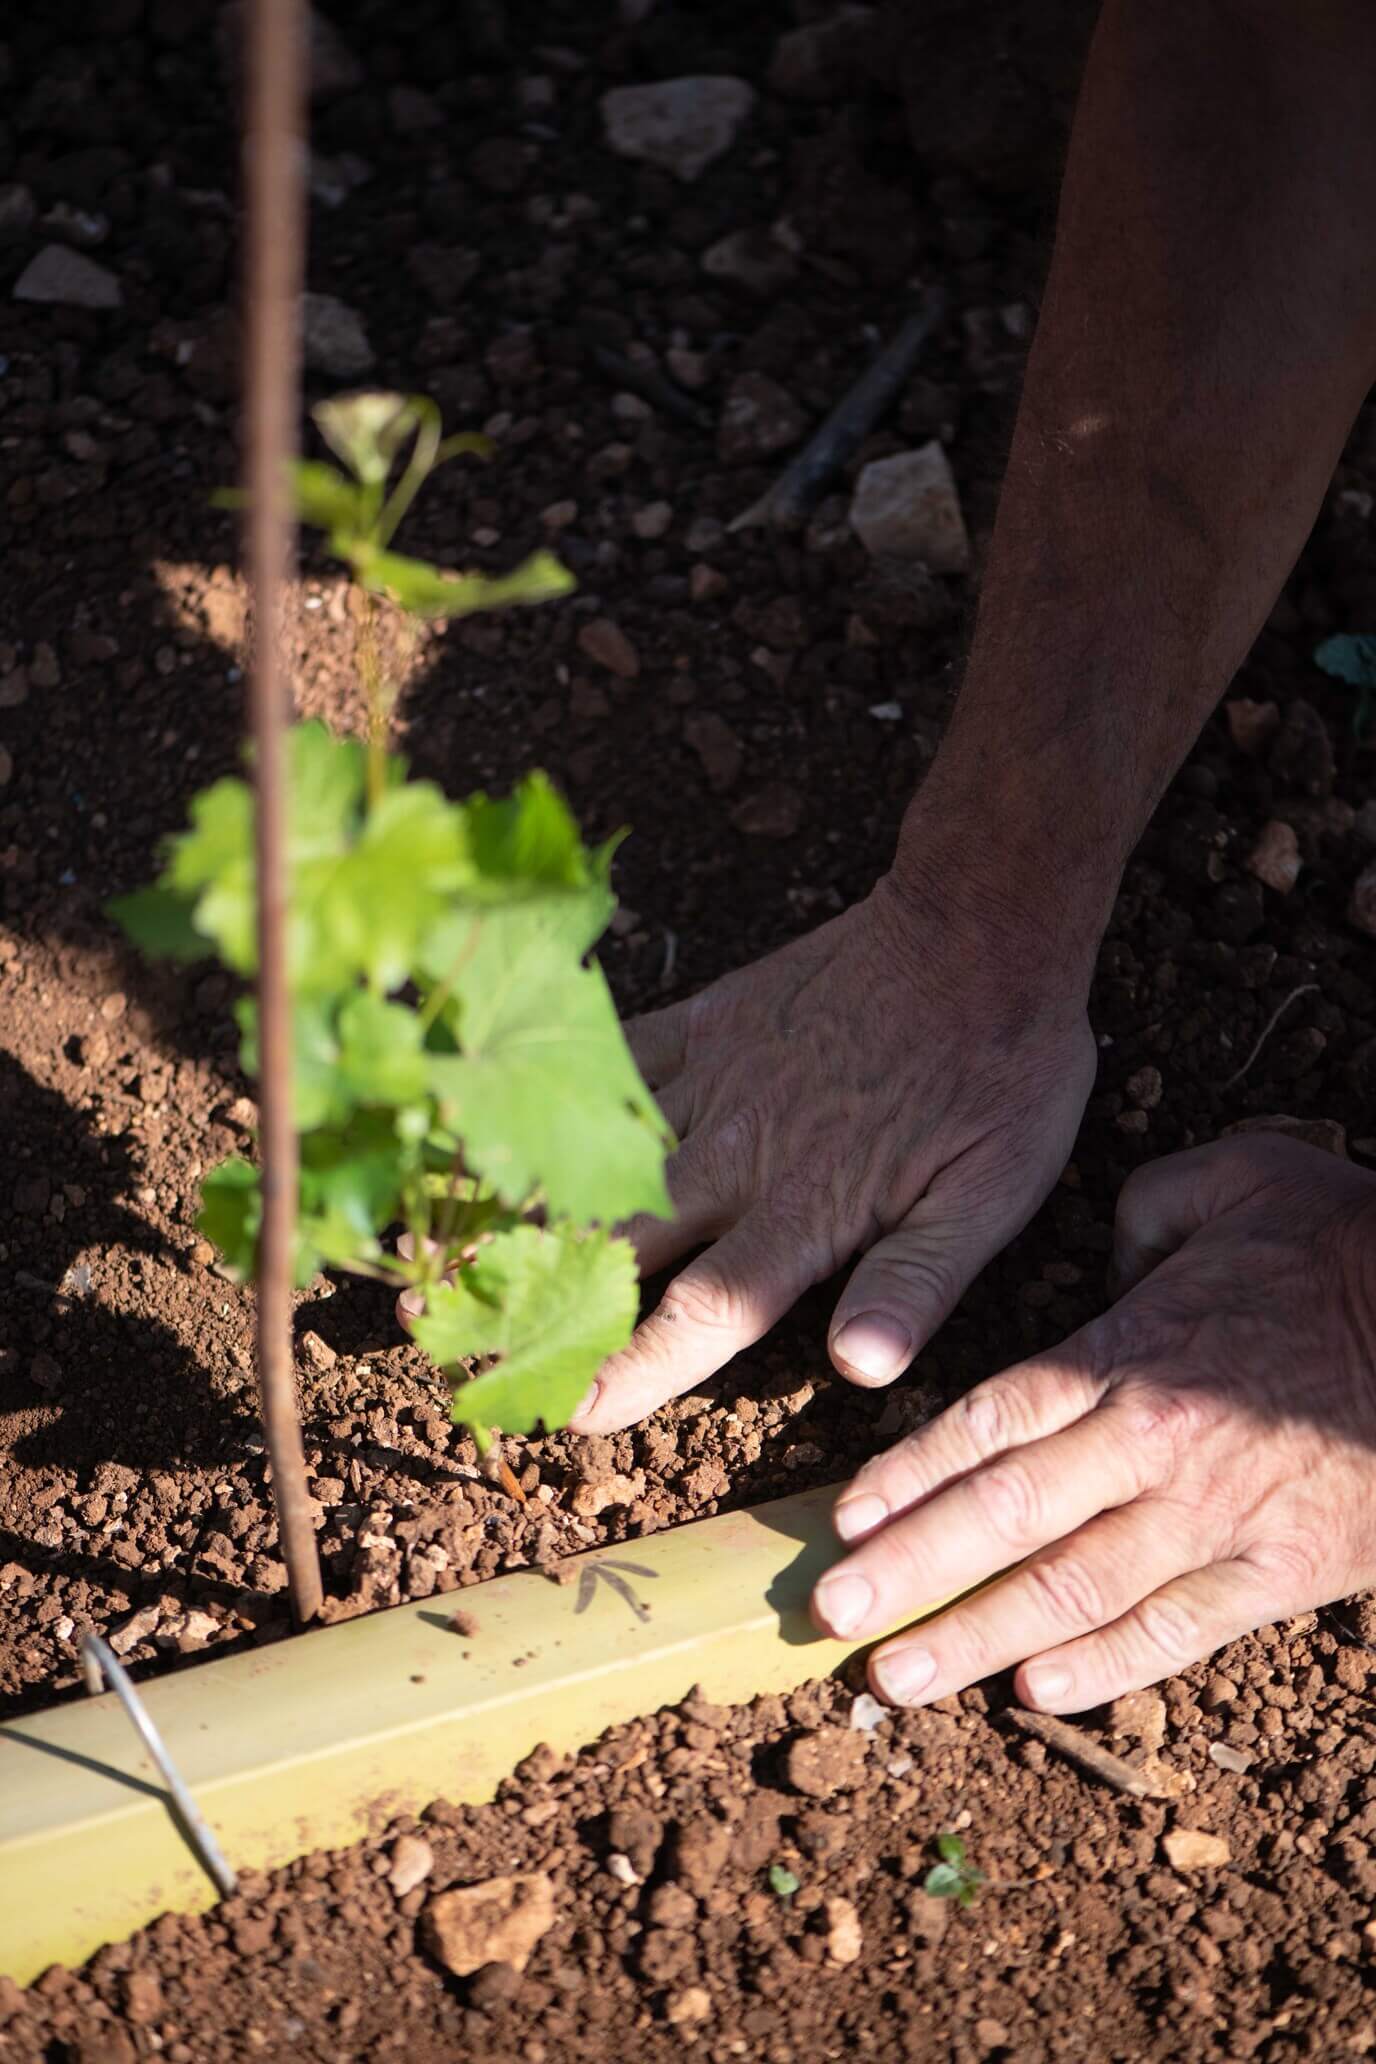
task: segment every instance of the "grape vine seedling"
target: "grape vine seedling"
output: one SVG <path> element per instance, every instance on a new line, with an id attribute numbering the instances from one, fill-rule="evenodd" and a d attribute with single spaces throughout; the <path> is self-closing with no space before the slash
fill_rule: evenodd
<path id="1" fill-rule="evenodd" d="M 364 597 L 361 655 L 371 717 L 367 746 L 306 722 L 289 733 L 288 963 L 293 1006 L 293 1117 L 300 1136 L 300 1200 L 293 1267 L 302 1286 L 323 1266 L 420 1289 L 425 1302 L 413 1334 L 452 1383 L 454 1416 L 485 1451 L 494 1430 L 521 1434 L 567 1421 L 605 1358 L 628 1341 L 638 1308 L 633 1248 L 611 1228 L 636 1212 L 670 1213 L 663 1166 L 671 1138 L 626 1046 L 603 974 L 587 957 L 615 907 L 608 879 L 615 842 L 587 849 L 564 802 L 543 774 L 530 773 L 510 798 L 451 801 L 385 749 L 393 691 L 376 663 L 375 611 L 390 605 L 417 617 L 449 617 L 560 597 L 574 584 L 556 558 L 539 551 L 504 578 L 449 574 L 391 550 L 392 534 L 430 471 L 457 452 L 486 453 L 485 439 L 441 438 L 438 412 L 427 398 L 361 392 L 320 405 L 314 419 L 343 466 L 305 460 L 292 469 L 299 517 L 323 530 Z M 112 906 L 127 935 L 148 953 L 190 961 L 214 953 L 239 977 L 255 975 L 253 794 L 244 780 L 224 778 L 192 800 L 189 828 L 169 841 L 160 880 Z M 237 1274 L 253 1274 L 262 1212 L 258 1171 L 244 1159 L 229 1158 L 205 1179 L 199 1225 Z M 256 1073 L 256 1007 L 249 995 L 238 1006 L 243 1066 Z M 399 1223 L 412 1235 L 400 1255 L 384 1249 L 383 1236 Z"/>
<path id="2" fill-rule="evenodd" d="M 924 1892 L 931 1897 L 953 1900 L 964 1909 L 973 1904 L 983 1883 L 983 1874 L 968 1863 L 965 1843 L 959 1835 L 947 1832 L 937 1837 L 936 1846 L 940 1861 L 927 1872 L 923 1885 Z"/>

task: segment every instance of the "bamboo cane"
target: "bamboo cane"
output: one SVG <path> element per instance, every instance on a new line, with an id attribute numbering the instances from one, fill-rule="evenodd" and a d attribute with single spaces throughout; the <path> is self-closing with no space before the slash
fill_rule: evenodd
<path id="1" fill-rule="evenodd" d="M 290 1008 L 286 967 L 286 693 L 281 674 L 282 609 L 292 552 L 286 464 L 294 445 L 299 371 L 298 316 L 304 234 L 303 78 L 306 26 L 301 0 L 253 0 L 249 19 L 248 100 L 245 159 L 248 218 L 246 285 L 248 462 L 248 553 L 256 629 L 250 691 L 251 725 L 255 748 L 260 1108 L 263 1213 L 258 1276 L 258 1374 L 280 1544 L 285 1561 L 292 1612 L 298 1627 L 317 1616 L 322 1587 L 296 1400 L 291 1323 L 292 1249 L 297 1197 L 297 1157 L 291 1110 Z"/>

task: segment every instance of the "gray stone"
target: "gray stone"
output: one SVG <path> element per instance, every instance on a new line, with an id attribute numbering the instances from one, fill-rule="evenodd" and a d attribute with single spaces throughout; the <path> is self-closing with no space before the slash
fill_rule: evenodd
<path id="1" fill-rule="evenodd" d="M 709 247 L 702 255 L 702 268 L 709 276 L 728 281 L 764 298 L 782 291 L 797 277 L 797 265 L 793 255 L 765 230 L 756 227 L 734 230 Z"/>
<path id="2" fill-rule="evenodd" d="M 872 557 L 919 561 L 935 572 L 955 574 L 969 569 L 970 547 L 954 478 L 943 447 L 934 440 L 915 450 L 870 462 L 859 475 L 851 510 L 851 525 Z"/>
<path id="3" fill-rule="evenodd" d="M 853 89 L 860 72 L 855 58 L 863 50 L 864 34 L 874 18 L 873 8 L 848 4 L 827 18 L 809 22 L 781 36 L 774 49 L 767 80 L 770 91 L 790 100 L 820 103 L 845 99 Z"/>
<path id="4" fill-rule="evenodd" d="M 27 234 L 35 219 L 36 207 L 33 195 L 28 187 L 17 183 L 9 182 L 0 185 L 0 245 L 20 241 Z"/>
<path id="5" fill-rule="evenodd" d="M 695 75 L 650 84 L 615 87 L 603 94 L 600 102 L 607 144 L 617 155 L 654 164 L 690 184 L 730 148 L 754 105 L 755 91 L 742 79 L 725 75 Z"/>
<path id="6" fill-rule="evenodd" d="M 795 445 L 809 428 L 808 420 L 788 391 L 764 374 L 746 371 L 732 382 L 718 427 L 718 455 L 727 462 L 746 462 L 772 455 Z"/>
<path id="7" fill-rule="evenodd" d="M 303 350 L 306 367 L 343 379 L 356 378 L 367 372 L 374 364 L 374 355 L 358 314 L 334 296 L 308 292 L 302 296 Z"/>
<path id="8" fill-rule="evenodd" d="M 119 281 L 112 272 L 80 253 L 59 244 L 50 244 L 41 249 L 21 274 L 13 288 L 13 298 L 29 302 L 95 309 L 110 309 L 121 305 L 122 293 Z"/>

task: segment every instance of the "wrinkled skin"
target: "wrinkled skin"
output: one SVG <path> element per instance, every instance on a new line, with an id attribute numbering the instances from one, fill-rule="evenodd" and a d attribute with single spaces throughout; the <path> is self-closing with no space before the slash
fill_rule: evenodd
<path id="1" fill-rule="evenodd" d="M 875 1689 L 896 1703 L 921 1704 L 1016 1664 L 1018 1695 L 1041 1710 L 1080 1711 L 1178 1670 L 1245 1632 L 1376 1583 L 1376 1176 L 1277 1136 L 1255 1135 L 1180 1154 L 1140 1170 L 1123 1189 L 1114 1254 L 1122 1298 L 1063 1345 L 985 1382 L 942 1416 L 863 1468 L 836 1506 L 837 1533 L 857 1546 L 817 1587 L 812 1608 L 820 1628 L 842 1635 L 882 1634 L 924 1606 L 1021 1563 L 996 1585 L 874 1652 L 869 1669 Z"/>
<path id="2" fill-rule="evenodd" d="M 836 1308 L 828 1343 L 839 1372 L 861 1385 L 889 1382 L 906 1368 L 981 1267 L 1029 1220 L 1064 1166 L 1094 1074 L 1094 1043 L 1080 1004 L 1047 998 L 1047 982 L 1010 983 L 1007 956 L 974 957 L 965 943 L 982 931 L 948 901 L 915 913 L 909 895 L 887 878 L 865 902 L 761 962 L 627 1028 L 634 1053 L 682 1145 L 669 1166 L 675 1220 L 639 1220 L 630 1228 L 646 1275 L 704 1246 L 674 1279 L 625 1352 L 610 1360 L 574 1422 L 575 1431 L 604 1433 L 632 1424 L 757 1341 L 809 1287 L 863 1254 Z"/>

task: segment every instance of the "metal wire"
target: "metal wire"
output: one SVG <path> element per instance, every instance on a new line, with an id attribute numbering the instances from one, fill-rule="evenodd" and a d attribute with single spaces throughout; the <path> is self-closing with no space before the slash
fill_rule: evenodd
<path id="1" fill-rule="evenodd" d="M 94 1696 L 100 1694 L 107 1683 L 120 1701 L 166 1783 L 183 1833 L 196 1851 L 203 1866 L 223 1896 L 230 1897 L 236 1892 L 237 1882 L 196 1802 L 177 1770 L 134 1685 L 103 1639 L 89 1631 L 82 1638 L 81 1655 L 87 1691 Z"/>

